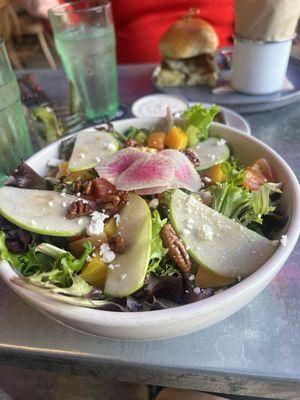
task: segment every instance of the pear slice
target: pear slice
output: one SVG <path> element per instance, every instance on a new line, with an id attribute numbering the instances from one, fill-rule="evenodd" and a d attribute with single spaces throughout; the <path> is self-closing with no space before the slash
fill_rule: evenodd
<path id="1" fill-rule="evenodd" d="M 92 168 L 98 164 L 102 157 L 107 156 L 114 153 L 118 151 L 119 147 L 119 142 L 110 134 L 105 131 L 90 130 L 88 131 L 82 131 L 77 133 L 75 143 L 71 157 L 69 161 L 68 168 L 69 172 L 74 172 Z"/>
<path id="2" fill-rule="evenodd" d="M 147 204 L 143 198 L 135 194 L 129 194 L 129 199 L 127 204 L 120 213 L 120 222 L 117 228 L 117 235 L 122 235 L 125 239 L 125 251 L 116 257 L 112 264 L 115 268 L 113 270 L 109 269 L 104 291 L 105 294 L 115 297 L 123 297 L 131 294 L 143 286 L 144 281 L 150 257 L 152 228 L 151 212 Z"/>
<path id="3" fill-rule="evenodd" d="M 8 220 L 21 228 L 37 233 L 53 236 L 77 236 L 83 233 L 90 219 L 89 217 L 84 217 L 73 219 L 68 219 L 65 217 L 66 211 L 66 207 L 74 201 L 78 200 L 77 196 L 69 195 L 61 196 L 60 193 L 53 191 L 25 189 L 5 186 L 0 189 L 0 214 Z"/>
<path id="4" fill-rule="evenodd" d="M 176 190 L 172 197 L 170 205 L 170 217 L 173 227 L 188 249 L 190 256 L 201 266 L 221 277 L 233 278 L 246 277 L 254 272 L 270 258 L 276 249 L 271 241 L 251 230 L 217 212 L 204 204 L 195 196 L 186 194 L 180 190 Z"/>
<path id="5" fill-rule="evenodd" d="M 214 137 L 212 137 L 194 146 L 189 148 L 196 153 L 199 160 L 199 165 L 196 169 L 199 171 L 203 171 L 211 167 L 216 164 L 221 163 L 225 161 L 229 158 L 230 154 L 230 148 L 226 145 L 225 140 L 223 144 L 222 140 Z"/>

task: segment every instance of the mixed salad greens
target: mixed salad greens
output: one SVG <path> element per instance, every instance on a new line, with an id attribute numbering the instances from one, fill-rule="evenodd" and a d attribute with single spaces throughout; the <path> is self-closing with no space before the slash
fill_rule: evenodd
<path id="1" fill-rule="evenodd" d="M 174 120 L 171 114 L 150 129 L 133 126 L 123 136 L 109 123 L 87 132 L 83 131 L 61 142 L 59 158 L 48 160 L 49 173 L 43 178 L 24 162 L 14 171 L 0 192 L 0 258 L 9 262 L 18 273 L 17 284 L 26 285 L 49 296 L 73 304 L 113 311 L 141 311 L 167 308 L 203 299 L 244 279 L 256 270 L 273 254 L 278 244 L 275 238 L 286 222 L 278 207 L 282 189 L 266 159 L 260 159 L 249 165 L 242 165 L 223 138 L 209 137 L 209 126 L 219 110 L 216 105 L 207 110 L 199 104 L 185 111 L 180 118 Z"/>

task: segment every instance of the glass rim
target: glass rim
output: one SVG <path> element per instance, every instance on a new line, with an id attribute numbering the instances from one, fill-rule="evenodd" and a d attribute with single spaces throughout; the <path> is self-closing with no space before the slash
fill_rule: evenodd
<path id="1" fill-rule="evenodd" d="M 71 10 L 66 10 L 67 5 L 68 6 L 77 5 L 81 3 L 86 3 L 86 1 L 84 0 L 80 0 L 78 1 L 72 1 L 60 4 L 49 9 L 48 12 L 49 15 L 57 16 L 65 14 L 72 14 L 70 13 L 77 14 L 86 13 L 88 12 L 95 11 L 105 8 L 103 9 L 108 8 L 111 6 L 111 2 L 108 0 L 93 0 L 95 1 L 99 1 L 101 4 L 90 7 L 85 9 Z"/>

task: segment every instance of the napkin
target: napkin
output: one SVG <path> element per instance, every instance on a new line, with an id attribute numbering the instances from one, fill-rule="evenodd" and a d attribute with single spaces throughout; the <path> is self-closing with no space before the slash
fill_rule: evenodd
<path id="1" fill-rule="evenodd" d="M 245 39 L 257 41 L 277 41 L 283 39 L 292 37 L 295 32 L 298 20 L 300 16 L 300 0 L 235 0 L 235 32 L 236 36 Z"/>

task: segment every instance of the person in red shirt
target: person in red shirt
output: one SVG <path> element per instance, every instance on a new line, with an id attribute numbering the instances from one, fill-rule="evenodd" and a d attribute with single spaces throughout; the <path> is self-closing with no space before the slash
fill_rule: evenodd
<path id="1" fill-rule="evenodd" d="M 119 63 L 130 63 L 157 62 L 161 59 L 158 49 L 159 40 L 169 27 L 173 23 L 188 12 L 189 8 L 195 8 L 199 10 L 198 16 L 207 21 L 215 28 L 219 38 L 219 47 L 229 45 L 233 29 L 233 21 L 234 15 L 233 4 L 233 0 L 141 0 L 137 1 L 131 0 L 112 0 L 113 12 L 116 27 L 117 47 L 117 55 Z"/>
<path id="2" fill-rule="evenodd" d="M 111 0 L 116 32 L 117 44 L 117 55 L 118 63 L 136 63 L 157 62 L 161 59 L 158 49 L 158 45 L 160 38 L 172 23 L 187 13 L 190 8 L 194 8 L 199 10 L 199 17 L 209 22 L 215 29 L 219 37 L 219 43 L 220 47 L 226 46 L 230 43 L 233 27 L 234 10 L 233 9 L 233 0 Z M 46 18 L 48 9 L 65 1 L 59 0 L 24 0 L 27 6 L 28 11 L 36 15 Z"/>

